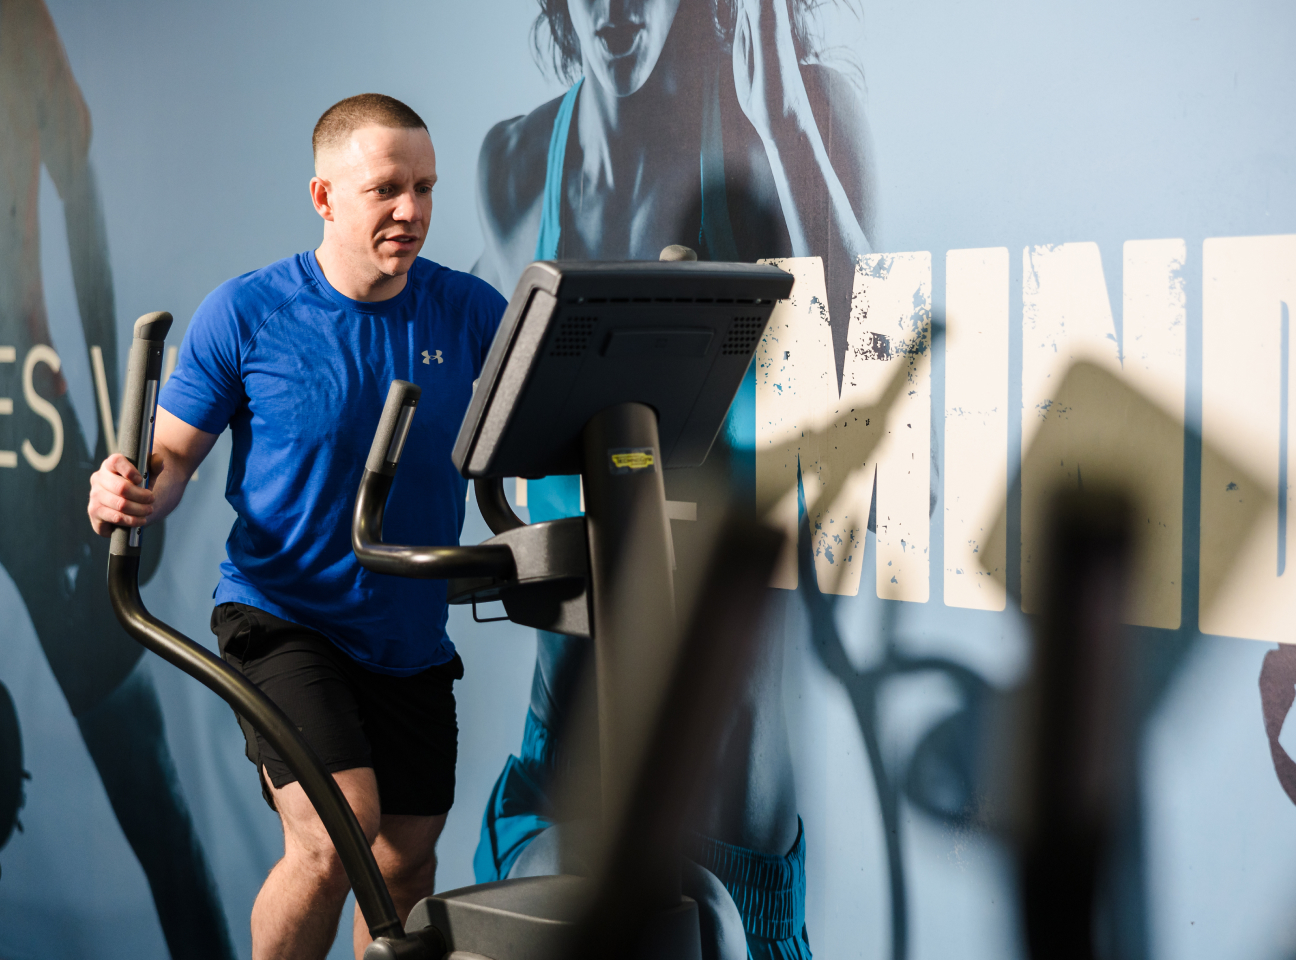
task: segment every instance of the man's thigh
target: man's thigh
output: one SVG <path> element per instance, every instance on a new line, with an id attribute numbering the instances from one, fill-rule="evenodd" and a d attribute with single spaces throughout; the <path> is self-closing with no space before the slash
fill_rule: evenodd
<path id="1" fill-rule="evenodd" d="M 423 819 L 444 817 L 454 799 L 458 733 L 453 683 L 463 675 L 462 663 L 457 655 L 450 661 L 412 676 L 398 677 L 378 674 L 358 668 L 355 677 L 357 701 L 372 748 L 372 758 L 381 799 L 384 822 L 401 823 L 401 818 Z"/>
<path id="2" fill-rule="evenodd" d="M 390 676 L 369 671 L 343 653 L 320 633 L 246 605 L 226 603 L 216 607 L 211 622 L 224 658 L 243 673 L 286 713 L 330 773 L 371 767 L 382 814 L 425 818 L 445 815 L 453 801 L 457 752 L 457 728 L 453 684 L 463 673 L 459 657 L 410 677 Z M 251 760 L 264 769 L 276 791 L 297 779 L 264 739 L 241 720 Z M 274 793 L 266 789 L 266 800 L 275 806 Z"/>
<path id="3" fill-rule="evenodd" d="M 282 821 L 285 839 L 285 853 L 297 852 L 312 856 L 325 855 L 334 846 L 318 814 L 299 782 L 290 782 L 281 787 L 274 787 L 263 772 L 265 787 Z M 373 769 L 366 767 L 334 772 L 333 777 L 353 811 L 367 839 L 373 843 L 380 829 L 379 797 Z"/>
<path id="4" fill-rule="evenodd" d="M 345 656 L 318 632 L 244 604 L 224 603 L 214 610 L 211 623 L 224 659 L 241 672 L 284 712 L 328 771 L 332 773 L 373 767 L 372 752 L 352 683 L 347 674 Z M 240 717 L 247 744 L 247 757 L 264 770 L 274 792 L 296 781 L 298 777 L 259 733 Z M 278 809 L 273 791 L 263 788 L 267 801 Z"/>
<path id="5" fill-rule="evenodd" d="M 397 883 L 417 883 L 422 876 L 429 885 L 435 877 L 435 846 L 446 822 L 446 813 L 434 816 L 382 815 L 378 836 L 373 844 L 375 857 L 384 875 Z M 432 893 L 429 886 L 424 895 Z"/>

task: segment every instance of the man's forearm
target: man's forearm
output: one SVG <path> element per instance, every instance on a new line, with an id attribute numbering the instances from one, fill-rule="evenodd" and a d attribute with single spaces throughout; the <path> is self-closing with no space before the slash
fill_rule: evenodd
<path id="1" fill-rule="evenodd" d="M 147 517 L 146 525 L 159 522 L 171 513 L 180 503 L 192 471 L 187 471 L 175 462 L 164 457 L 165 466 L 150 487 L 154 495 L 151 514 Z"/>

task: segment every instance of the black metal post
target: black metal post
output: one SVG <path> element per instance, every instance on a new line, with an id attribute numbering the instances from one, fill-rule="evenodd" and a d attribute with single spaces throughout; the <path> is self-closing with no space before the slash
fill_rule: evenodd
<path id="1" fill-rule="evenodd" d="M 628 794 L 644 748 L 653 711 L 665 693 L 678 642 L 672 575 L 672 555 L 662 473 L 656 412 L 648 405 L 625 402 L 594 415 L 583 430 L 584 488 L 589 549 L 598 704 L 602 800 L 605 824 L 613 830 L 630 802 Z M 680 901 L 678 872 L 654 897 L 665 907 Z"/>
<path id="2" fill-rule="evenodd" d="M 1128 634 L 1123 624 L 1132 556 L 1132 508 L 1121 491 L 1076 490 L 1057 495 L 1052 505 L 1046 567 L 1047 592 L 1038 618 L 1027 730 L 1021 860 L 1021 891 L 1027 946 L 1032 960 L 1091 960 L 1095 956 L 1094 925 L 1101 876 L 1107 870 L 1120 802 L 1132 778 L 1133 757 L 1126 690 Z"/>

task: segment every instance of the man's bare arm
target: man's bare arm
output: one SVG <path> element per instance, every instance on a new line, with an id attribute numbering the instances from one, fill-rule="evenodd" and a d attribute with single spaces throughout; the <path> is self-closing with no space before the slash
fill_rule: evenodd
<path id="1" fill-rule="evenodd" d="M 197 429 L 159 406 L 151 461 L 152 486 L 148 489 L 140 486 L 143 477 L 120 452 L 111 454 L 91 477 L 88 513 L 93 530 L 101 536 L 109 536 L 114 526 L 139 527 L 162 520 L 179 504 L 189 478 L 210 451 L 219 435 Z"/>

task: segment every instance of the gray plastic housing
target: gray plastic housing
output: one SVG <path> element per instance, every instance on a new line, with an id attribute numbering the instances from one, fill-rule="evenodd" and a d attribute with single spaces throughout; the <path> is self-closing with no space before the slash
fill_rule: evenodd
<path id="1" fill-rule="evenodd" d="M 587 878 L 561 875 L 507 880 L 452 890 L 421 901 L 412 910 L 405 926 L 408 934 L 435 926 L 441 933 L 453 957 L 456 952 L 496 960 L 555 960 L 573 955 L 579 926 L 595 899 L 595 883 Z M 653 916 L 633 955 L 636 960 L 702 960 L 697 902 L 685 897 L 674 907 Z"/>
<path id="2" fill-rule="evenodd" d="M 524 271 L 495 338 L 452 454 L 456 467 L 467 477 L 572 475 L 582 470 L 580 432 L 595 414 L 617 403 L 640 402 L 656 410 L 663 465 L 667 468 L 698 466 L 705 460 L 758 345 L 775 303 L 791 294 L 793 276 L 769 265 L 695 262 L 544 262 L 533 263 Z"/>
<path id="3" fill-rule="evenodd" d="M 585 517 L 572 517 L 520 526 L 485 541 L 483 545 L 502 545 L 511 549 L 517 576 L 508 581 L 490 578 L 452 579 L 448 585 L 448 602 L 452 604 L 480 603 L 502 601 L 509 619 L 515 623 L 566 635 L 587 638 L 591 636 L 589 589 L 588 541 Z"/>

